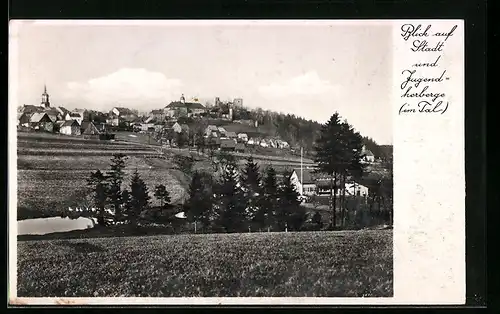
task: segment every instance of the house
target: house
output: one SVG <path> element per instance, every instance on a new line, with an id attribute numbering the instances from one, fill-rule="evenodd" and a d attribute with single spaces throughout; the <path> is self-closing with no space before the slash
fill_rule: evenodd
<path id="1" fill-rule="evenodd" d="M 371 163 L 375 161 L 375 157 L 373 153 L 365 147 L 363 146 L 362 152 L 361 155 L 361 161 L 367 163 Z"/>
<path id="2" fill-rule="evenodd" d="M 235 150 L 238 152 L 243 153 L 245 150 L 245 145 L 242 143 L 237 143 L 235 147 Z"/>
<path id="3" fill-rule="evenodd" d="M 302 169 L 302 173 L 300 168 L 298 169 L 293 169 L 290 180 L 293 185 L 295 186 L 296 190 L 301 196 L 304 195 L 310 196 L 316 194 L 316 181 L 312 172 L 311 169 Z"/>
<path id="4" fill-rule="evenodd" d="M 181 124 L 181 131 L 186 132 L 184 133 L 189 134 L 190 130 L 189 126 L 186 124 Z"/>
<path id="5" fill-rule="evenodd" d="M 257 143 L 255 139 L 254 138 L 250 138 L 249 140 L 248 138 L 247 145 L 256 145 Z"/>
<path id="6" fill-rule="evenodd" d="M 81 134 L 86 135 L 97 135 L 101 133 L 94 123 L 89 121 L 83 121 L 81 125 L 80 126 L 80 130 Z"/>
<path id="7" fill-rule="evenodd" d="M 213 132 L 217 132 L 218 130 L 217 126 L 213 125 L 208 125 L 206 129 L 205 130 L 205 136 L 212 136 L 212 134 Z M 217 133 L 216 134 L 217 136 Z"/>
<path id="8" fill-rule="evenodd" d="M 47 114 L 45 113 L 36 112 L 31 115 L 30 118 L 29 124 L 31 128 L 38 130 L 43 130 L 49 132 L 53 132 L 54 123 L 53 122 Z"/>
<path id="9" fill-rule="evenodd" d="M 261 147 L 269 147 L 269 145 L 268 141 L 264 140 L 261 140 L 259 144 Z"/>
<path id="10" fill-rule="evenodd" d="M 155 128 L 155 124 L 153 123 L 144 122 L 142 123 L 136 123 L 140 126 L 140 130 L 146 132 L 152 128 L 154 129 Z"/>
<path id="11" fill-rule="evenodd" d="M 84 114 L 81 112 L 68 112 L 65 117 L 66 122 L 67 121 L 71 121 L 74 120 L 81 124 L 84 118 Z"/>
<path id="12" fill-rule="evenodd" d="M 66 121 L 67 120 L 59 120 L 54 123 L 54 132 L 59 132 L 60 134 L 60 130 L 62 126 Z"/>
<path id="13" fill-rule="evenodd" d="M 137 116 L 135 113 L 135 112 L 128 108 L 120 107 L 114 107 L 110 112 L 110 114 L 117 117 L 130 116 Z"/>
<path id="14" fill-rule="evenodd" d="M 294 168 L 290 178 L 292 183 L 296 188 L 297 192 L 301 195 L 311 196 L 314 195 L 331 195 L 331 183 L 332 185 L 331 177 L 322 173 L 315 173 L 314 169 L 304 168 L 303 167 L 302 172 L 300 168 Z M 359 190 L 360 195 L 367 195 L 367 188 L 358 184 L 352 183 L 345 183 L 346 195 L 357 194 Z M 342 193 L 342 186 L 337 182 L 337 190 L 336 194 L 339 195 Z"/>
<path id="15" fill-rule="evenodd" d="M 207 109 L 201 103 L 197 102 L 186 102 L 183 94 L 179 101 L 174 101 L 167 105 L 164 109 L 166 116 L 171 117 L 188 117 L 197 116 L 205 113 Z"/>
<path id="16" fill-rule="evenodd" d="M 208 137 L 210 138 L 205 138 L 205 145 L 208 147 L 212 147 L 210 148 L 216 149 L 220 148 L 221 144 L 221 139 L 217 137 Z"/>
<path id="17" fill-rule="evenodd" d="M 65 117 L 67 113 L 71 112 L 70 111 L 63 107 L 59 106 L 60 107 L 55 107 L 55 108 L 57 111 L 61 116 L 61 117 Z"/>
<path id="18" fill-rule="evenodd" d="M 229 138 L 233 139 L 237 138 L 237 134 L 234 132 L 226 132 L 225 135 L 228 139 Z"/>
<path id="19" fill-rule="evenodd" d="M 160 121 L 158 122 L 162 122 L 164 121 L 166 116 L 165 111 L 164 109 L 158 109 L 156 110 L 152 110 L 150 114 L 151 116 L 155 118 L 155 120 Z"/>
<path id="20" fill-rule="evenodd" d="M 61 126 L 59 132 L 62 134 L 77 136 L 77 135 L 81 135 L 81 133 L 80 124 L 75 120 L 66 120 Z"/>
<path id="21" fill-rule="evenodd" d="M 237 137 L 244 142 L 248 142 L 249 138 L 248 140 L 248 135 L 245 133 L 238 133 Z"/>
<path id="22" fill-rule="evenodd" d="M 217 131 L 222 135 L 225 135 L 227 131 L 222 127 L 217 127 Z"/>
<path id="23" fill-rule="evenodd" d="M 106 119 L 106 124 L 113 126 L 118 126 L 120 122 L 120 121 L 119 117 L 115 116 L 114 117 L 110 117 Z"/>
<path id="24" fill-rule="evenodd" d="M 223 151 L 234 151 L 236 147 L 236 142 L 232 139 L 220 139 L 220 150 Z"/>
<path id="25" fill-rule="evenodd" d="M 18 125 L 26 127 L 29 127 L 29 124 L 31 120 L 30 118 L 31 118 L 32 113 L 24 112 L 19 116 L 18 121 Z"/>

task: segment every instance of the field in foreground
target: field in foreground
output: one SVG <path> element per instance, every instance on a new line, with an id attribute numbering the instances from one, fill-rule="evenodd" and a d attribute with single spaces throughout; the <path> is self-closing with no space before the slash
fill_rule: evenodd
<path id="1" fill-rule="evenodd" d="M 392 230 L 372 231 L 225 234 L 161 236 L 60 240 L 18 241 L 18 297 L 114 297 L 119 296 L 152 297 L 272 297 L 362 297 L 389 297 L 393 295 Z"/>

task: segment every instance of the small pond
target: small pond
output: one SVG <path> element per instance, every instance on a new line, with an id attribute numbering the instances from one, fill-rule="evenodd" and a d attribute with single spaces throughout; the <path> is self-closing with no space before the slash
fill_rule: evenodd
<path id="1" fill-rule="evenodd" d="M 18 235 L 39 235 L 58 232 L 65 232 L 74 230 L 78 230 L 90 228 L 93 226 L 92 221 L 90 218 L 81 217 L 77 219 L 73 219 L 57 217 L 52 217 L 48 218 L 42 218 L 22 220 L 18 221 Z"/>

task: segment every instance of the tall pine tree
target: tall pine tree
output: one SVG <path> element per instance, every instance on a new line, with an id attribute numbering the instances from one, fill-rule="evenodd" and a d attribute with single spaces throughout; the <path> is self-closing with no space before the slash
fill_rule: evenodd
<path id="1" fill-rule="evenodd" d="M 95 170 L 97 171 L 91 173 L 90 177 L 87 182 L 90 187 L 91 187 L 92 191 L 92 205 L 96 207 L 97 213 L 96 211 L 97 221 L 98 225 L 102 226 L 106 226 L 107 222 L 105 218 L 105 209 L 107 202 L 107 192 L 108 188 L 105 176 L 100 170 Z"/>
<path id="2" fill-rule="evenodd" d="M 219 202 L 219 224 L 221 228 L 227 232 L 237 232 L 244 231 L 246 228 L 245 205 L 242 191 L 239 182 L 238 172 L 236 163 L 234 160 L 230 160 L 222 167 L 222 171 L 220 183 L 218 184 Z"/>
<path id="3" fill-rule="evenodd" d="M 168 210 L 171 206 L 171 200 L 170 195 L 164 184 L 160 184 L 155 186 L 154 197 L 160 202 L 160 206 L 152 213 L 151 218 L 156 222 L 165 223 L 169 222 L 168 215 Z"/>
<path id="4" fill-rule="evenodd" d="M 261 203 L 260 200 L 262 197 L 261 177 L 259 168 L 256 162 L 254 161 L 252 156 L 247 158 L 246 166 L 242 170 L 240 179 L 244 195 L 244 199 L 246 206 L 246 213 L 248 221 L 256 228 L 259 229 L 264 227 L 263 221 L 259 215 L 260 207 Z"/>
<path id="5" fill-rule="evenodd" d="M 262 190 L 263 194 L 261 201 L 260 209 L 258 213 L 258 218 L 262 223 L 263 227 L 270 229 L 275 223 L 275 217 L 277 213 L 278 209 L 278 187 L 275 169 L 271 166 L 267 167 L 265 176 L 263 180 Z"/>
<path id="6" fill-rule="evenodd" d="M 212 213 L 214 200 L 212 187 L 213 185 L 213 180 L 211 174 L 195 171 L 193 174 L 188 190 L 189 197 L 184 204 L 184 210 L 188 220 L 189 221 L 196 224 L 201 223 L 201 226 L 197 227 L 197 229 L 207 230 L 212 222 Z"/>
<path id="7" fill-rule="evenodd" d="M 148 188 L 144 181 L 141 178 L 136 168 L 133 174 L 131 181 L 130 188 L 130 209 L 127 214 L 129 222 L 133 225 L 138 225 L 141 214 L 143 211 L 148 209 L 149 207 L 150 198 Z"/>
<path id="8" fill-rule="evenodd" d="M 322 125 L 320 132 L 320 135 L 315 144 L 315 162 L 318 162 L 319 171 L 323 172 L 331 176 L 330 181 L 330 208 L 332 212 L 332 220 L 330 226 L 331 229 L 335 228 L 337 223 L 336 211 L 337 207 L 337 190 L 339 177 L 346 165 L 344 159 L 344 155 L 346 148 L 343 142 L 339 140 L 341 137 L 341 123 L 339 114 L 335 112 L 326 124 Z"/>
<path id="9" fill-rule="evenodd" d="M 123 216 L 121 211 L 122 205 L 122 197 L 121 186 L 123 181 L 124 175 L 125 161 L 127 158 L 123 153 L 117 153 L 112 156 L 111 162 L 111 170 L 107 172 L 108 187 L 107 191 L 107 195 L 111 208 L 114 213 L 114 217 L 115 223 L 123 221 Z"/>

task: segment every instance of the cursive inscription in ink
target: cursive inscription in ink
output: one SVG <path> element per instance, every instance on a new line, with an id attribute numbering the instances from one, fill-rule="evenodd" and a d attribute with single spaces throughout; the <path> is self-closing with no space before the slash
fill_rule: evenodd
<path id="1" fill-rule="evenodd" d="M 432 25 L 410 24 L 405 24 L 401 26 L 401 36 L 404 41 L 410 43 L 410 50 L 414 53 L 419 54 L 419 60 L 425 60 L 420 62 L 412 64 L 401 72 L 401 84 L 400 84 L 402 104 L 399 109 L 399 114 L 413 114 L 417 113 L 438 114 L 444 114 L 450 105 L 446 98 L 446 93 L 439 89 L 444 82 L 451 80 L 447 73 L 446 69 L 442 69 L 439 64 L 442 58 L 442 53 L 446 46 L 447 42 L 454 34 L 458 25 L 455 25 L 449 29 L 444 31 L 438 31 L 434 30 Z"/>

